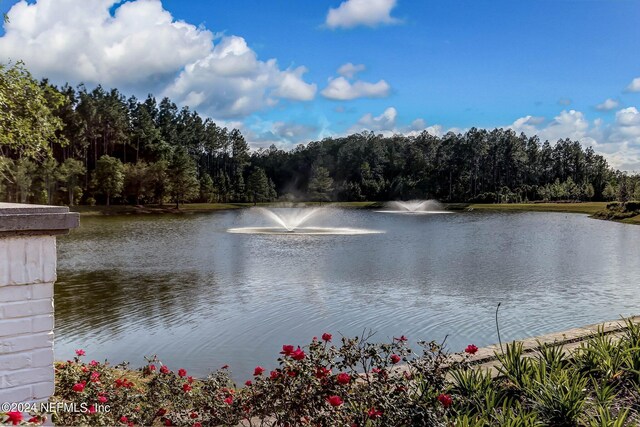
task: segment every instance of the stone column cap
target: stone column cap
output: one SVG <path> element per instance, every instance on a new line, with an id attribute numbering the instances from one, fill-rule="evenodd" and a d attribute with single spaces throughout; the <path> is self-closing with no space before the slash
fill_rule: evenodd
<path id="1" fill-rule="evenodd" d="M 0 203 L 0 236 L 17 235 L 46 235 L 67 234 L 70 229 L 79 227 L 79 213 L 69 212 L 69 207 L 10 203 Z"/>

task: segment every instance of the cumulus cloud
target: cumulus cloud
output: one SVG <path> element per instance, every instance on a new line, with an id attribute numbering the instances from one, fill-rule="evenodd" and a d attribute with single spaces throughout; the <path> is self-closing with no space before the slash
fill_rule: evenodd
<path id="1" fill-rule="evenodd" d="M 634 78 L 631 83 L 627 86 L 626 91 L 629 92 L 640 92 L 640 77 L 636 77 L 638 78 Z"/>
<path id="2" fill-rule="evenodd" d="M 349 62 L 343 65 L 337 70 L 338 74 L 350 79 L 354 77 L 357 73 L 365 70 L 366 68 L 363 64 L 359 64 L 355 65 Z"/>
<path id="3" fill-rule="evenodd" d="M 620 101 L 609 98 L 603 102 L 597 105 L 596 106 L 595 108 L 600 111 L 610 111 L 615 109 L 619 106 L 619 102 Z"/>
<path id="4" fill-rule="evenodd" d="M 395 24 L 400 22 L 400 20 L 391 16 L 391 11 L 397 5 L 397 0 L 345 0 L 336 8 L 330 8 L 327 15 L 325 23 L 328 28 L 352 28 L 360 25 L 374 27 L 383 24 Z"/>
<path id="5" fill-rule="evenodd" d="M 320 93 L 325 97 L 334 100 L 351 100 L 359 98 L 382 98 L 388 96 L 391 88 L 385 80 L 381 80 L 375 83 L 371 83 L 362 81 L 349 82 L 345 77 L 338 77 L 329 80 L 329 85 Z"/>
<path id="6" fill-rule="evenodd" d="M 275 59 L 260 60 L 242 37 L 230 35 L 217 38 L 211 31 L 173 18 L 170 12 L 164 9 L 160 0 L 136 0 L 125 2 L 114 0 L 38 0 L 31 4 L 23 0 L 13 6 L 8 13 L 9 22 L 5 24 L 5 35 L 0 38 L 0 59 L 22 59 L 36 76 L 50 78 L 55 82 L 98 83 L 144 94 L 150 89 L 174 97 L 177 102 L 197 107 L 212 116 L 222 118 L 239 117 L 276 104 L 281 99 L 304 101 L 314 98 L 317 86 L 302 80 L 307 68 L 280 69 Z"/>
<path id="7" fill-rule="evenodd" d="M 379 115 L 375 117 L 371 112 L 364 115 L 353 125 L 347 131 L 348 134 L 356 133 L 364 131 L 373 131 L 388 136 L 395 134 L 401 134 L 409 136 L 415 136 L 424 130 L 435 135 L 442 135 L 443 129 L 440 125 L 428 126 L 423 118 L 417 118 L 408 125 L 400 125 L 398 122 L 398 112 L 395 107 L 388 107 Z"/>
<path id="8" fill-rule="evenodd" d="M 613 122 L 607 124 L 600 117 L 590 122 L 583 113 L 575 110 L 563 111 L 547 124 L 532 122 L 530 115 L 518 119 L 508 127 L 518 132 L 523 132 L 528 135 L 538 135 L 543 141 L 548 140 L 553 143 L 560 139 L 568 138 L 579 141 L 585 146 L 591 146 L 599 153 L 604 155 L 613 167 L 630 171 L 640 171 L 640 113 L 636 107 L 629 107 L 617 111 Z"/>
<path id="9" fill-rule="evenodd" d="M 285 149 L 289 149 L 293 145 L 308 142 L 318 137 L 319 133 L 319 126 L 279 121 L 267 121 L 257 120 L 249 125 L 242 125 L 239 127 L 248 143 L 255 148 L 267 147 L 273 145 Z"/>

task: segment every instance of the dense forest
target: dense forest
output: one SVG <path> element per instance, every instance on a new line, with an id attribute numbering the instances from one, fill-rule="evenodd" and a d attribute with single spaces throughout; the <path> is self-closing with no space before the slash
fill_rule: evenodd
<path id="1" fill-rule="evenodd" d="M 180 108 L 167 97 L 158 102 L 151 94 L 145 99 L 127 98 L 116 89 L 53 86 L 46 80 L 38 81 L 19 63 L 0 66 L 0 200 L 54 204 L 156 204 L 189 202 L 257 202 L 277 200 L 299 200 L 344 201 L 434 198 L 445 201 L 512 202 L 540 200 L 617 200 L 640 199 L 640 177 L 612 170 L 603 157 L 569 139 L 550 142 L 505 129 L 486 130 L 473 128 L 462 134 L 449 133 L 438 137 L 425 132 L 415 136 L 385 136 L 368 132 L 310 142 L 287 151 L 274 147 L 252 150 L 239 130 L 223 128 L 187 107 Z"/>

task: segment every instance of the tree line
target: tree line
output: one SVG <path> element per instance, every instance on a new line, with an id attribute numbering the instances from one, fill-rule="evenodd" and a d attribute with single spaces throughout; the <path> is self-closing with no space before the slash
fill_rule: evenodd
<path id="1" fill-rule="evenodd" d="M 180 108 L 167 97 L 158 102 L 151 94 L 144 100 L 125 96 L 116 89 L 107 90 L 100 86 L 90 89 L 82 85 L 56 87 L 46 80 L 36 81 L 21 63 L 0 65 L 0 200 L 54 204 L 108 204 L 117 203 L 152 204 L 198 202 L 259 202 L 277 200 L 355 201 L 430 198 L 454 202 L 517 202 L 539 200 L 619 200 L 640 199 L 640 177 L 613 170 L 602 156 L 572 140 L 544 141 L 505 129 L 486 130 L 473 128 L 463 133 L 449 133 L 438 137 L 425 132 L 412 136 L 385 136 L 370 132 L 327 138 L 286 150 L 272 146 L 266 149 L 251 150 L 240 130 L 224 128 L 187 107 Z"/>

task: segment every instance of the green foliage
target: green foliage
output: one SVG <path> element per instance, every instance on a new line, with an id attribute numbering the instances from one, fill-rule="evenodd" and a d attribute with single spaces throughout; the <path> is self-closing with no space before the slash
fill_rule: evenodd
<path id="1" fill-rule="evenodd" d="M 267 201 L 273 199 L 272 187 L 267 176 L 264 171 L 264 169 L 258 167 L 254 169 L 252 173 L 249 176 L 247 182 L 247 192 L 249 195 L 249 200 L 255 204 L 259 202 Z"/>
<path id="2" fill-rule="evenodd" d="M 18 157 L 37 158 L 50 153 L 50 144 L 55 142 L 62 143 L 56 133 L 63 128 L 63 121 L 51 111 L 63 102 L 63 96 L 47 87 L 42 87 L 31 75 L 21 63 L 16 64 L 0 64 L 0 155 L 13 154 Z"/>
<path id="3" fill-rule="evenodd" d="M 185 150 L 178 148 L 173 154 L 167 168 L 167 181 L 169 185 L 169 193 L 177 208 L 179 208 L 179 204 L 196 198 L 199 194 L 199 184 L 196 173 L 195 163 Z"/>
<path id="4" fill-rule="evenodd" d="M 106 205 L 110 205 L 110 200 L 112 196 L 119 196 L 123 190 L 124 182 L 124 168 L 122 162 L 118 159 L 104 154 L 97 162 L 93 178 L 93 185 L 99 194 L 103 194 L 106 198 Z"/>
<path id="5" fill-rule="evenodd" d="M 312 200 L 319 201 L 327 201 L 331 200 L 330 193 L 333 189 L 333 180 L 329 175 L 328 169 L 318 165 L 314 165 L 308 187 L 308 192 Z"/>

